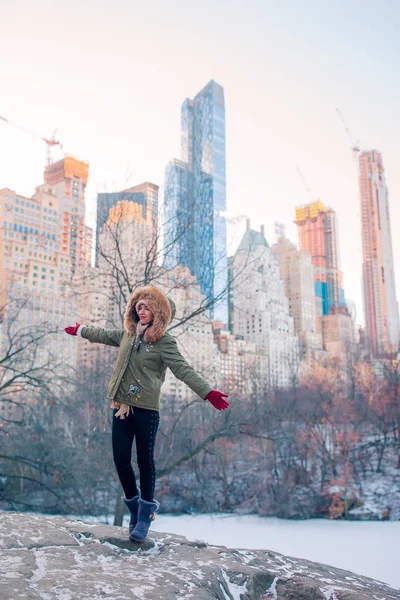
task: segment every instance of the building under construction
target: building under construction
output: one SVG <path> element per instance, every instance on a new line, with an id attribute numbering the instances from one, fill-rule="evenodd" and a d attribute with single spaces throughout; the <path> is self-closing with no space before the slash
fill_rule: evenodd
<path id="1" fill-rule="evenodd" d="M 52 187 L 52 192 L 60 201 L 59 227 L 62 231 L 62 243 L 61 252 L 70 256 L 71 276 L 75 274 L 78 267 L 90 263 L 92 235 L 88 236 L 88 229 L 85 224 L 85 191 L 88 179 L 89 164 L 67 155 L 65 158 L 46 167 L 44 174 L 44 183 Z"/>
<path id="2" fill-rule="evenodd" d="M 332 310 L 341 306 L 345 306 L 342 274 L 339 268 L 339 261 L 336 213 L 331 208 L 327 208 L 321 201 L 312 203 L 296 208 L 296 222 L 298 229 L 298 245 L 300 250 L 307 249 L 311 256 L 312 262 L 315 268 L 315 288 L 316 296 L 321 299 L 323 315 L 328 315 Z"/>

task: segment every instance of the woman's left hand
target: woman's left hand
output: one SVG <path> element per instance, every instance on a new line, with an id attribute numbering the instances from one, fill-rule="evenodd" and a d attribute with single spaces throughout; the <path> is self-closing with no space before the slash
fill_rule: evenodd
<path id="1" fill-rule="evenodd" d="M 211 390 L 207 395 L 205 399 L 209 401 L 213 405 L 215 409 L 220 410 L 226 410 L 230 406 L 229 402 L 224 399 L 229 397 L 228 395 L 221 392 L 217 390 Z"/>
<path id="2" fill-rule="evenodd" d="M 128 417 L 130 413 L 130 411 L 132 407 L 131 406 L 124 403 L 118 403 L 120 404 L 119 409 L 115 414 L 115 415 L 116 418 L 120 418 L 121 420 Z"/>

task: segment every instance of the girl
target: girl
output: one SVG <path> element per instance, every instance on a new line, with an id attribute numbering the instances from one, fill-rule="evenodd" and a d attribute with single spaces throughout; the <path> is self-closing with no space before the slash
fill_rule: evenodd
<path id="1" fill-rule="evenodd" d="M 124 501 L 130 512 L 129 536 L 132 541 L 141 542 L 145 540 L 151 523 L 160 504 L 154 499 L 155 477 L 154 449 L 159 422 L 160 394 L 167 367 L 180 379 L 202 398 L 209 401 L 218 411 L 228 409 L 227 394 L 212 389 L 210 385 L 196 373 L 180 353 L 175 338 L 165 331 L 175 314 L 175 304 L 160 290 L 152 285 L 136 289 L 130 297 L 124 315 L 124 328 L 120 330 L 106 330 L 102 328 L 79 325 L 64 328 L 69 335 L 79 335 L 93 343 L 102 343 L 120 348 L 116 366 L 110 380 L 107 396 L 113 409 L 112 438 L 113 456 L 117 472 L 125 494 Z M 140 494 L 131 463 L 132 445 L 135 437 L 140 479 Z"/>

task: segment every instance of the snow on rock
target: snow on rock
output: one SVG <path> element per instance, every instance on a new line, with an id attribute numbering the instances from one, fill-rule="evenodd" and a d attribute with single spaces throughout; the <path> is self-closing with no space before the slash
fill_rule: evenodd
<path id="1" fill-rule="evenodd" d="M 268 589 L 265 594 L 262 595 L 261 599 L 264 600 L 277 600 L 276 584 L 277 584 L 278 579 L 276 576 L 271 585 Z"/>
<path id="2" fill-rule="evenodd" d="M 331 587 L 326 587 L 324 588 L 320 588 L 322 593 L 323 593 L 326 600 L 337 600 L 337 597 L 335 593 L 335 589 Z"/>
<path id="3" fill-rule="evenodd" d="M 369 472 L 367 477 L 362 480 L 362 506 L 349 511 L 348 518 L 353 519 L 367 520 L 386 519 L 395 521 L 400 520 L 400 471 L 397 467 L 397 455 L 394 460 L 385 464 L 385 473 Z"/>
<path id="4" fill-rule="evenodd" d="M 0 513 L 0 599 L 61 600 L 107 599 L 114 600 L 256 600 L 366 600 L 371 599 L 400 600 L 400 591 L 374 580 L 339 569 L 301 559 L 291 558 L 266 550 L 229 549 L 222 546 L 210 546 L 203 542 L 187 540 L 184 536 L 153 532 L 143 545 L 129 542 L 126 529 L 110 526 L 87 524 L 81 521 L 7 513 Z"/>
<path id="5" fill-rule="evenodd" d="M 232 598 L 232 600 L 241 600 L 244 596 L 247 589 L 247 580 L 243 585 L 239 585 L 231 581 L 228 576 L 224 569 L 221 569 L 223 578 L 224 578 L 227 588 L 230 594 L 227 598 L 229 600 Z M 223 591 L 225 591 L 223 586 L 220 584 Z"/>

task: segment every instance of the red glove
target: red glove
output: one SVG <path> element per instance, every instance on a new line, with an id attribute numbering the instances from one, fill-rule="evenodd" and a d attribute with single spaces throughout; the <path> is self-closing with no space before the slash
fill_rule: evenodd
<path id="1" fill-rule="evenodd" d="M 209 401 L 217 410 L 224 410 L 228 408 L 229 407 L 229 403 L 225 398 L 229 397 L 228 395 L 221 392 L 217 390 L 211 390 L 207 395 L 205 399 Z"/>
<path id="2" fill-rule="evenodd" d="M 71 326 L 64 328 L 64 330 L 67 334 L 75 336 L 77 335 L 77 332 L 80 326 L 80 325 L 77 321 L 75 326 Z"/>

